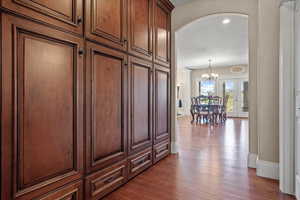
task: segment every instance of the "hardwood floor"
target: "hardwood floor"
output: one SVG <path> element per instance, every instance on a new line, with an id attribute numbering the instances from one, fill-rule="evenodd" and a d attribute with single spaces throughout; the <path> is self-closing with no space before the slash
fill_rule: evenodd
<path id="1" fill-rule="evenodd" d="M 278 181 L 261 178 L 256 176 L 254 169 L 247 169 L 248 139 L 248 120 L 244 119 L 228 119 L 225 125 L 221 125 L 216 127 L 210 127 L 206 125 L 190 125 L 190 118 L 180 118 L 179 125 L 180 132 L 178 136 L 179 155 L 171 155 L 137 177 L 118 190 L 106 197 L 105 200 L 278 200 L 291 200 L 295 198 L 280 193 Z"/>

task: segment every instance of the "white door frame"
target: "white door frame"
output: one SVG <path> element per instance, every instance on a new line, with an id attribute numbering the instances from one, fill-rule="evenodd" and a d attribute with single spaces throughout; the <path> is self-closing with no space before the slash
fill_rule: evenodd
<path id="1" fill-rule="evenodd" d="M 294 16 L 295 10 L 294 1 L 282 0 L 280 7 L 280 56 L 279 79 L 279 132 L 280 154 L 280 190 L 285 193 L 291 194 L 295 194 L 295 94 L 294 90 L 295 86 L 294 70 Z"/>

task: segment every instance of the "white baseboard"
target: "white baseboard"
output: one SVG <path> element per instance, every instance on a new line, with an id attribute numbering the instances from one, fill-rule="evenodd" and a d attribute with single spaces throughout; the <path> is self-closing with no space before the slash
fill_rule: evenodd
<path id="1" fill-rule="evenodd" d="M 251 153 L 249 153 L 248 156 L 248 163 L 247 163 L 249 168 L 256 168 L 257 156 L 257 154 Z"/>
<path id="2" fill-rule="evenodd" d="M 277 163 L 261 160 L 257 160 L 256 165 L 256 170 L 257 176 L 278 180 L 279 180 L 279 163 Z"/>
<path id="3" fill-rule="evenodd" d="M 297 200 L 300 200 L 300 176 L 298 175 L 296 175 L 296 196 Z"/>
<path id="4" fill-rule="evenodd" d="M 178 152 L 178 150 L 176 142 L 173 142 L 172 140 L 171 145 L 171 154 L 177 154 Z"/>

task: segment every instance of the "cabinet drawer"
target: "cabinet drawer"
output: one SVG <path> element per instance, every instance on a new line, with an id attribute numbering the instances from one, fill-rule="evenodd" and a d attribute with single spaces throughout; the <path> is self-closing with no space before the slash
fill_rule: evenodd
<path id="1" fill-rule="evenodd" d="M 32 198 L 35 200 L 81 200 L 82 198 L 82 181 L 78 181 L 78 182 L 70 184 L 60 189 L 59 189 L 37 198 Z"/>
<path id="2" fill-rule="evenodd" d="M 169 141 L 165 141 L 165 142 L 160 143 L 154 146 L 154 156 L 153 154 L 154 158 L 154 163 L 156 163 L 165 157 L 169 155 L 170 144 Z"/>
<path id="3" fill-rule="evenodd" d="M 116 165 L 98 172 L 97 172 L 86 178 L 86 199 L 90 199 L 94 200 L 99 199 L 123 184 L 126 183 L 127 179 L 127 167 L 126 162 L 123 162 Z"/>
<path id="4" fill-rule="evenodd" d="M 131 178 L 137 175 L 144 170 L 152 165 L 152 148 L 150 148 L 136 155 L 131 158 L 129 158 L 129 178 Z"/>

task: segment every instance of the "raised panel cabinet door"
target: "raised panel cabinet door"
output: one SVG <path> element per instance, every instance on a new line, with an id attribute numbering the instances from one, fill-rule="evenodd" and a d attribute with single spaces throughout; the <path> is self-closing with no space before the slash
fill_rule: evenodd
<path id="1" fill-rule="evenodd" d="M 87 38 L 95 41 L 105 45 L 109 45 L 111 47 L 123 50 L 127 50 L 127 0 L 86 0 L 86 5 L 85 10 L 86 8 L 85 17 L 86 21 L 85 26 L 85 33 Z"/>
<path id="2" fill-rule="evenodd" d="M 83 159 L 83 125 L 82 120 L 83 106 L 83 58 L 77 53 L 83 45 L 82 40 L 72 36 L 26 20 L 3 14 L 2 19 L 2 32 L 4 51 L 2 51 L 2 108 L 1 125 L 2 139 L 2 178 L 3 199 L 29 199 L 82 177 Z"/>
<path id="3" fill-rule="evenodd" d="M 87 174 L 97 170 L 102 169 L 118 161 L 125 159 L 127 155 L 127 93 L 127 78 L 128 74 L 127 57 L 126 55 L 117 51 L 100 46 L 93 43 L 87 42 L 86 85 L 86 92 L 87 96 L 86 105 L 86 118 L 87 122 L 86 127 L 86 163 Z"/>
<path id="4" fill-rule="evenodd" d="M 1 6 L 19 14 L 25 15 L 37 20 L 41 21 L 44 23 L 50 24 L 55 26 L 78 34 L 82 34 L 83 26 L 83 0 L 23 0 L 0 0 Z"/>
<path id="5" fill-rule="evenodd" d="M 170 46 L 171 41 L 170 37 L 171 25 L 171 12 L 174 7 L 173 6 L 168 0 L 155 0 L 154 13 L 154 38 L 155 52 L 154 61 L 159 64 L 165 66 L 170 67 L 170 62 L 171 48 L 170 50 L 171 44 Z"/>
<path id="6" fill-rule="evenodd" d="M 152 106 L 152 63 L 147 62 L 133 57 L 130 57 L 129 65 L 130 73 L 130 116 L 131 114 L 130 121 L 129 146 L 129 153 L 131 154 L 146 148 L 152 145 L 152 110 L 151 112 Z"/>
<path id="7" fill-rule="evenodd" d="M 153 34 L 153 0 L 128 0 L 128 4 L 129 26 L 128 31 L 129 29 L 129 49 L 130 53 L 143 58 L 147 59 L 152 60 L 153 50 L 152 36 Z"/>
<path id="8" fill-rule="evenodd" d="M 154 140 L 154 144 L 156 144 L 161 141 L 165 140 L 170 139 L 170 78 L 169 71 L 167 68 L 156 65 L 155 66 L 155 85 L 155 96 L 154 94 L 155 102 L 154 110 L 155 116 L 155 121 Z"/>

